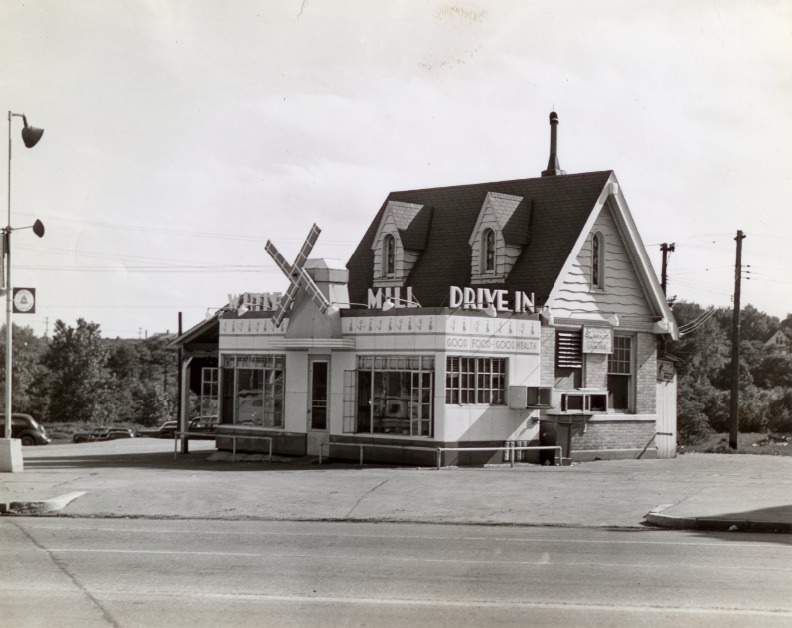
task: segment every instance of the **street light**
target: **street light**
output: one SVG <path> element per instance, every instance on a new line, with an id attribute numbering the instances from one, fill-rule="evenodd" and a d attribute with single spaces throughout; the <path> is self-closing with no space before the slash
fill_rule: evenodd
<path id="1" fill-rule="evenodd" d="M 11 223 L 11 163 L 12 157 L 11 124 L 13 117 L 22 117 L 24 126 L 21 133 L 23 141 L 26 147 L 31 148 L 36 145 L 43 135 L 43 130 L 29 125 L 26 116 L 8 111 L 8 165 L 7 206 L 8 217 L 7 225 L 3 231 L 3 250 L 5 261 L 4 287 L 6 295 L 6 338 L 5 415 L 4 438 L 7 444 L 2 451 L 2 467 L 1 471 L 12 471 L 21 470 L 21 453 L 18 461 L 13 460 L 16 456 L 11 442 L 12 426 L 12 303 L 11 266 L 11 234 L 13 230 Z M 34 224 L 26 228 L 31 228 L 38 237 L 42 237 L 44 233 L 44 225 L 40 220 L 36 220 Z"/>

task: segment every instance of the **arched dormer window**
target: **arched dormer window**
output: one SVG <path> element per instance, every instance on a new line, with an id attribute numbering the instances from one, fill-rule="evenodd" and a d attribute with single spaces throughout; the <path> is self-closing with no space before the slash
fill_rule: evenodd
<path id="1" fill-rule="evenodd" d="M 597 232 L 592 236 L 591 261 L 591 282 L 592 288 L 600 290 L 605 289 L 605 266 L 604 261 L 605 243 L 603 233 Z"/>
<path id="2" fill-rule="evenodd" d="M 392 235 L 386 235 L 383 244 L 383 274 L 387 277 L 391 277 L 395 275 L 395 268 L 396 248 L 395 237 Z"/>
<path id="3" fill-rule="evenodd" d="M 481 273 L 493 272 L 495 271 L 496 253 L 496 239 L 495 232 L 491 229 L 487 229 L 482 233 L 481 248 Z"/>

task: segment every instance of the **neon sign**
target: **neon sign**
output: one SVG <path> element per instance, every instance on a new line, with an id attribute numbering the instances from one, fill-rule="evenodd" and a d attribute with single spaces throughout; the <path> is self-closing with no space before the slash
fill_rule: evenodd
<path id="1" fill-rule="evenodd" d="M 534 312 L 534 295 L 519 291 L 514 291 L 510 296 L 509 291 L 501 289 L 495 290 L 484 288 L 474 288 L 468 287 L 462 288 L 451 285 L 449 295 L 449 307 L 472 310 L 483 310 L 491 305 L 499 312 L 511 311 L 517 313 Z"/>

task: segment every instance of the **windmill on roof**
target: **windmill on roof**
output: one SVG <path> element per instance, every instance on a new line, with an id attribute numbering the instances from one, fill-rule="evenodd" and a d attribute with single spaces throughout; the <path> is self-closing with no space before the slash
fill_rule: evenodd
<path id="1" fill-rule="evenodd" d="M 290 319 L 285 333 L 287 338 L 341 338 L 341 331 L 337 305 L 349 302 L 347 287 L 348 271 L 339 263 L 335 263 L 331 260 L 308 258 L 321 232 L 320 228 L 314 223 L 293 263 L 289 263 L 269 239 L 264 248 L 288 279 L 290 284 L 275 313 L 273 320 L 276 327 L 280 327 L 285 318 Z"/>

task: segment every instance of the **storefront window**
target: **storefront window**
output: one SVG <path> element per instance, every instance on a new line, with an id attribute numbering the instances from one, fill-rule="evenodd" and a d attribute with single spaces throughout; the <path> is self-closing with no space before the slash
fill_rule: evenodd
<path id="1" fill-rule="evenodd" d="M 219 408 L 219 369 L 215 367 L 203 367 L 201 373 L 200 416 L 218 416 Z"/>
<path id="2" fill-rule="evenodd" d="M 506 358 L 470 357 L 448 357 L 446 368 L 446 404 L 478 404 L 501 405 L 505 404 L 506 370 Z"/>
<path id="3" fill-rule="evenodd" d="M 285 361 L 282 355 L 267 356 L 224 356 L 222 378 L 222 387 L 223 393 L 221 422 L 239 425 L 250 425 L 262 427 L 283 428 L 284 375 Z"/>
<path id="4" fill-rule="evenodd" d="M 357 383 L 356 433 L 378 433 L 411 436 L 431 436 L 433 427 L 432 395 L 434 374 L 434 358 L 430 356 L 360 356 L 358 360 Z"/>

